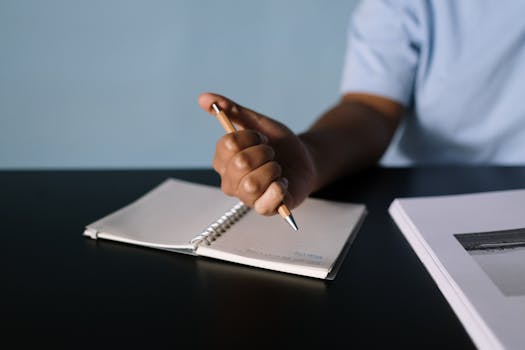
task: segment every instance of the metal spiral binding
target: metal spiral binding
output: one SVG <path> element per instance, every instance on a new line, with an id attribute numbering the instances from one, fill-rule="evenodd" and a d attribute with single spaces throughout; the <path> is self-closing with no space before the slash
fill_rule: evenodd
<path id="1" fill-rule="evenodd" d="M 245 205 L 241 202 L 239 202 L 215 221 L 211 224 L 202 232 L 190 241 L 195 247 L 203 243 L 209 245 L 218 237 L 222 235 L 229 228 L 251 209 Z"/>

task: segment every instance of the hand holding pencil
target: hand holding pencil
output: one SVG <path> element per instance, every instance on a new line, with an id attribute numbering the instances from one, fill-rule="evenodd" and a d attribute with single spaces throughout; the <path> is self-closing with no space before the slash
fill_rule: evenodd
<path id="1" fill-rule="evenodd" d="M 279 213 L 294 229 L 295 223 L 290 210 L 300 204 L 310 193 L 313 187 L 314 169 L 310 153 L 299 137 L 288 128 L 279 122 L 243 107 L 220 95 L 206 93 L 199 96 L 199 103 L 202 108 L 217 118 L 227 133 L 217 143 L 216 150 L 213 162 L 213 167 L 221 177 L 221 188 L 225 194 L 237 197 L 247 205 L 262 215 L 273 215 Z"/>
<path id="2" fill-rule="evenodd" d="M 237 131 L 235 127 L 225 113 L 220 109 L 216 103 L 212 103 L 212 107 L 214 110 L 219 121 L 227 133 L 233 133 Z M 297 231 L 298 227 L 290 211 L 286 205 L 282 201 L 278 207 L 277 211 L 290 225 L 293 229 Z"/>

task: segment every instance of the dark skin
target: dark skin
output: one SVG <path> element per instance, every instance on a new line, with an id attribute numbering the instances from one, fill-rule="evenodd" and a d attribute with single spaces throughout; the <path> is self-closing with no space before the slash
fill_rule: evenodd
<path id="1" fill-rule="evenodd" d="M 355 172 L 375 164 L 386 150 L 403 115 L 403 106 L 396 102 L 380 96 L 352 93 L 343 96 L 337 104 L 320 116 L 310 128 L 302 133 L 296 134 L 283 124 L 261 114 L 241 106 L 229 99 L 220 95 L 209 93 L 199 95 L 199 104 L 206 111 L 215 116 L 211 106 L 213 102 L 217 103 L 238 127 L 239 131 L 222 136 L 217 143 L 212 167 L 221 175 L 221 187 L 224 194 L 237 197 L 247 205 L 263 215 L 274 215 L 280 203 L 284 201 L 290 209 L 297 207 L 307 196 L 341 176 Z"/>

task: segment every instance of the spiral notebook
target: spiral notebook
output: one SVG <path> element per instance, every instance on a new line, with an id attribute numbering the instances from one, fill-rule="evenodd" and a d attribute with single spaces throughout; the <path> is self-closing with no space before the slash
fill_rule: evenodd
<path id="1" fill-rule="evenodd" d="M 86 226 L 84 235 L 96 239 L 103 239 L 210 258 L 288 273 L 323 279 L 333 279 L 366 213 L 366 208 L 363 204 L 338 202 L 312 198 L 308 198 L 292 212 L 299 226 L 299 231 L 293 231 L 280 216 L 265 217 L 258 214 L 233 198 L 225 196 L 219 188 L 175 179 L 168 179 L 132 203 Z"/>

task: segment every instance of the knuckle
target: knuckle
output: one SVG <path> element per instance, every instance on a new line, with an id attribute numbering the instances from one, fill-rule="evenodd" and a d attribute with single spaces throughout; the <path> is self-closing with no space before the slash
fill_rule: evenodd
<path id="1" fill-rule="evenodd" d="M 241 186 L 243 191 L 250 194 L 255 194 L 259 192 L 260 192 L 260 185 L 258 181 L 251 176 L 246 176 L 241 182 Z"/>
<path id="2" fill-rule="evenodd" d="M 238 136 L 234 134 L 229 134 L 224 136 L 221 139 L 224 149 L 228 151 L 228 152 L 235 153 L 239 152 L 241 149 L 241 147 Z"/>
<path id="3" fill-rule="evenodd" d="M 238 170 L 245 170 L 250 169 L 251 164 L 250 159 L 247 154 L 241 152 L 234 156 L 233 162 L 235 166 Z"/>

